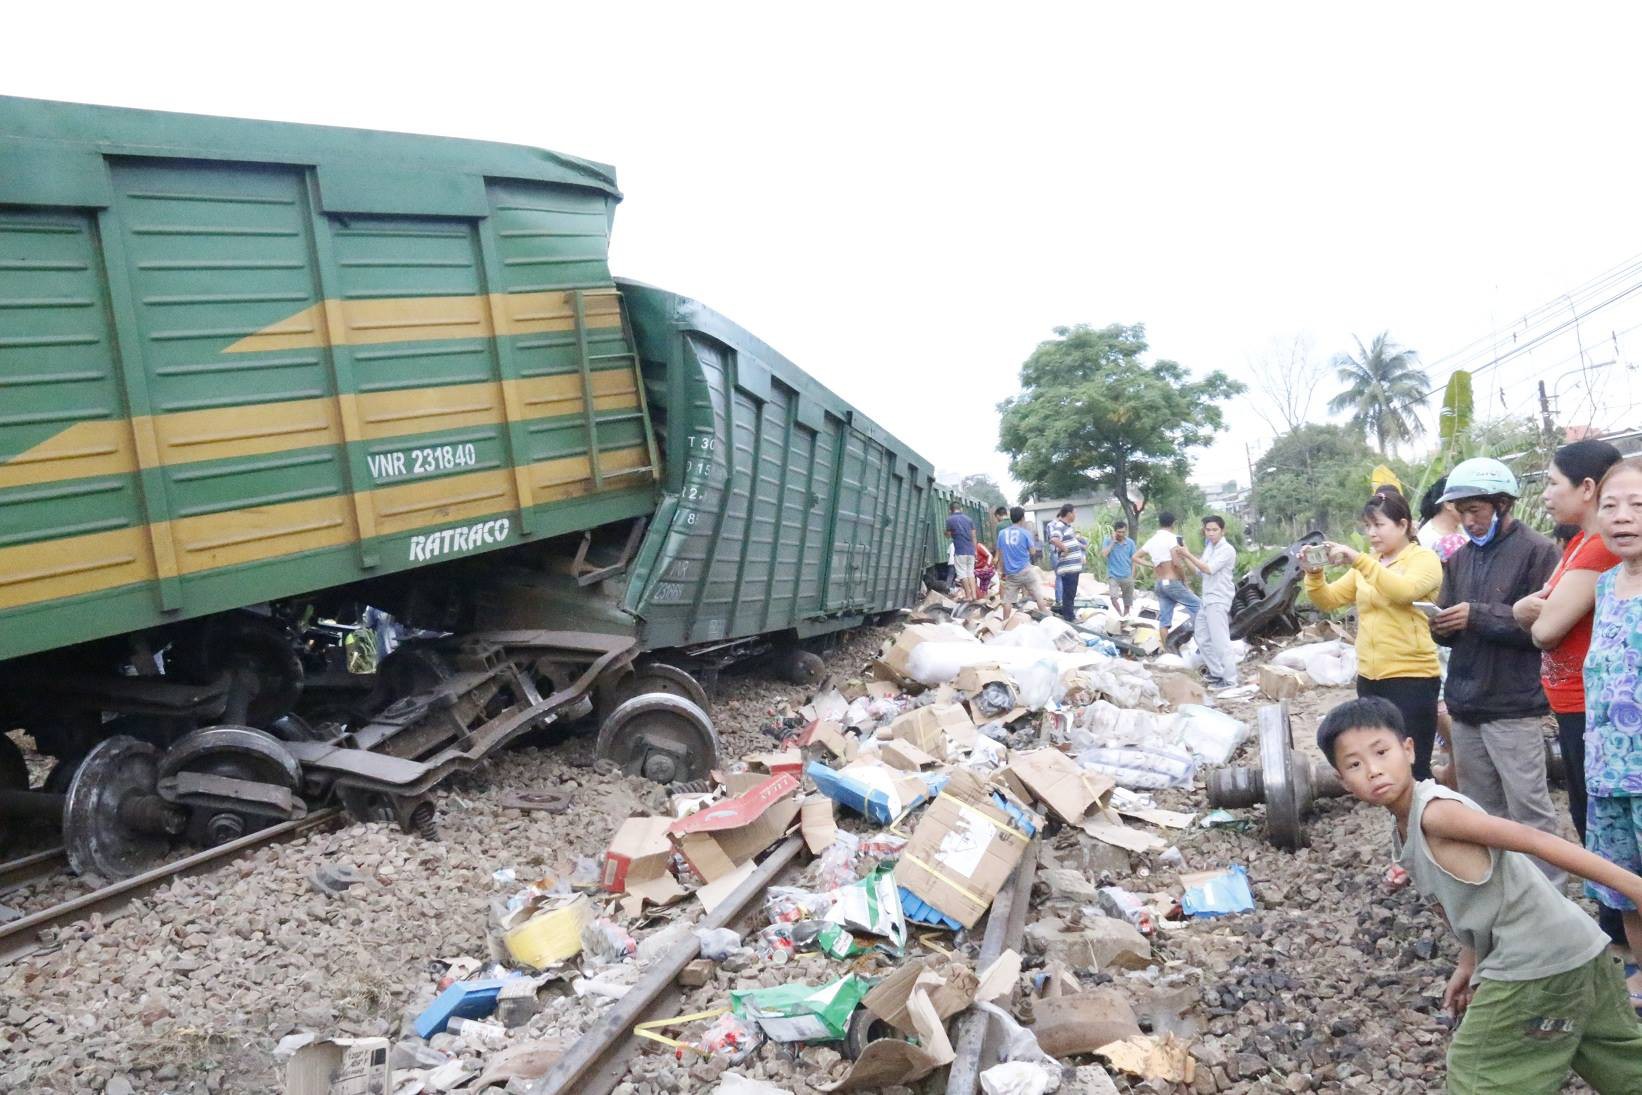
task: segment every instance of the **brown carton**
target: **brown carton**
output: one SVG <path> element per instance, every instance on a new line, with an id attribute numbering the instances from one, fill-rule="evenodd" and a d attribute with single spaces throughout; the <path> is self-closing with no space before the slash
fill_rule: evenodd
<path id="1" fill-rule="evenodd" d="M 1276 701 L 1297 696 L 1303 691 L 1310 687 L 1310 679 L 1303 671 L 1279 665 L 1266 664 L 1258 667 L 1258 681 L 1261 691 L 1267 698 Z"/>
<path id="2" fill-rule="evenodd" d="M 1092 807 L 1113 789 L 1115 782 L 1108 777 L 1083 771 L 1070 757 L 1053 748 L 1044 748 L 1028 752 L 1012 754 L 1008 768 L 1028 790 L 1034 798 L 1067 823 L 1075 824 L 1082 820 Z"/>
<path id="3" fill-rule="evenodd" d="M 895 718 L 887 727 L 887 736 L 892 740 L 907 741 L 939 761 L 948 760 L 951 744 L 965 750 L 973 746 L 977 731 L 967 711 L 959 705 L 938 703 L 915 709 Z"/>
<path id="4" fill-rule="evenodd" d="M 982 917 L 1024 853 L 1030 837 L 1016 828 L 1010 815 L 992 803 L 988 788 L 974 773 L 961 769 L 954 771 L 945 789 L 924 813 L 895 870 L 894 881 L 965 927 L 972 927 Z"/>

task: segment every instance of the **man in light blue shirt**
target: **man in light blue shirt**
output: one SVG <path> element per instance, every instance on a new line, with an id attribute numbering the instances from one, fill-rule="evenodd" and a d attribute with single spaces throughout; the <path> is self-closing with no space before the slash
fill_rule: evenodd
<path id="1" fill-rule="evenodd" d="M 1135 541 L 1129 537 L 1126 521 L 1120 520 L 1114 524 L 1113 533 L 1103 541 L 1101 552 L 1107 563 L 1108 591 L 1111 600 L 1121 615 L 1128 616 L 1135 598 L 1135 585 L 1133 573 L 1133 561 L 1136 550 Z"/>
<path id="2" fill-rule="evenodd" d="M 1043 594 L 1041 574 L 1031 561 L 1036 546 L 1036 538 L 1025 522 L 1026 515 L 1023 507 L 1016 505 L 1009 510 L 1010 524 L 999 530 L 997 540 L 999 568 L 1002 572 L 1003 617 L 1006 622 L 1011 615 L 1013 603 L 1018 595 L 1024 593 L 1031 598 L 1041 612 L 1046 613 L 1050 610 Z"/>

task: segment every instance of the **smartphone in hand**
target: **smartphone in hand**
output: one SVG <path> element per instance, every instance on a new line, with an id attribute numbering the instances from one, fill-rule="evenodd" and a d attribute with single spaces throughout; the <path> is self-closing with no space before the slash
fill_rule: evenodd
<path id="1" fill-rule="evenodd" d="M 1426 601 L 1416 601 L 1412 603 L 1413 607 L 1421 612 L 1429 619 L 1433 619 L 1443 611 L 1440 606 L 1434 603 Z"/>

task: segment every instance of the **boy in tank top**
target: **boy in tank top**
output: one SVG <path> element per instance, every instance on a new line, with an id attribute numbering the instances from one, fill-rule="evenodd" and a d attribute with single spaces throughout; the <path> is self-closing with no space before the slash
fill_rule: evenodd
<path id="1" fill-rule="evenodd" d="M 1353 797 L 1388 809 L 1395 819 L 1394 854 L 1422 896 L 1437 904 L 1460 943 L 1460 961 L 1444 992 L 1444 1007 L 1463 1018 L 1448 1050 L 1449 1092 L 1523 1095 L 1559 1092 L 1570 1068 L 1602 1095 L 1642 1094 L 1642 1025 L 1630 1005 L 1619 959 L 1606 954 L 1608 939 L 1591 918 L 1556 889 L 1529 856 L 1618 891 L 1642 904 L 1642 878 L 1561 838 L 1485 812 L 1471 800 L 1430 780 L 1413 780 L 1414 742 L 1406 736 L 1398 709 L 1382 697 L 1363 697 L 1338 705 L 1320 723 L 1316 740 Z"/>

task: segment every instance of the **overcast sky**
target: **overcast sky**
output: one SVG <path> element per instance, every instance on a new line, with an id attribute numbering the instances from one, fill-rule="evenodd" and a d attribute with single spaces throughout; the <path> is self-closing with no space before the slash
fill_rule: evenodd
<path id="1" fill-rule="evenodd" d="M 551 148 L 615 164 L 626 198 L 616 217 L 611 260 L 616 272 L 691 294 L 754 331 L 950 473 L 1004 473 L 994 404 L 1016 390 L 1019 364 L 1056 324 L 1146 323 L 1155 354 L 1248 379 L 1249 361 L 1274 340 L 1305 334 L 1322 358 L 1386 328 L 1446 378 L 1450 353 L 1481 339 L 1486 361 L 1530 312 L 1642 253 L 1635 61 L 1642 11 L 1621 4 L 1141 5 L 829 5 L 805 10 L 793 5 L 382 5 L 374 18 L 340 4 L 132 5 L 114 16 L 34 5 L 9 12 L 0 92 L 26 96 L 498 139 Z M 1619 425 L 1637 416 L 1629 361 L 1642 358 L 1642 292 L 1477 378 L 1478 402 L 1517 413 L 1536 411 L 1534 380 L 1545 377 L 1563 421 Z M 1272 432 L 1248 406 L 1230 406 L 1225 437 L 1196 461 L 1198 481 L 1247 480 L 1245 444 L 1256 458 Z M 1642 267 L 1585 302 L 1642 283 Z"/>

